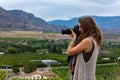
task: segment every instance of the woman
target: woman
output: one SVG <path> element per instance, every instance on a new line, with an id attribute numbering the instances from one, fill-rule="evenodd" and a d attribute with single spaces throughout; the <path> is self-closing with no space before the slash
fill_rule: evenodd
<path id="1" fill-rule="evenodd" d="M 96 64 L 97 58 L 99 51 L 100 48 L 102 44 L 102 35 L 101 31 L 96 23 L 92 17 L 88 16 L 85 16 L 83 17 L 78 20 L 80 25 L 79 27 L 79 31 L 82 33 L 80 35 L 76 37 L 76 35 L 73 31 L 74 30 L 71 30 L 72 32 L 71 37 L 72 35 L 72 39 L 68 47 L 67 52 L 67 54 L 70 58 L 72 55 L 73 59 L 72 58 L 69 64 L 69 69 L 72 75 L 72 80 L 95 80 L 95 76 Z"/>

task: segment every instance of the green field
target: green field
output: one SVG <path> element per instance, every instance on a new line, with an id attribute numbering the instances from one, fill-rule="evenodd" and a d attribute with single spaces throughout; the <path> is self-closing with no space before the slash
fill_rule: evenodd
<path id="1" fill-rule="evenodd" d="M 39 54 L 35 53 L 37 54 L 33 53 L 22 53 L 20 54 L 6 54 L 1 56 L 0 59 L 0 64 L 3 65 L 7 65 L 5 64 L 10 65 L 14 65 L 12 66 L 16 65 L 15 66 L 19 65 L 17 66 L 23 65 L 30 61 L 31 60 L 43 60 L 47 59 L 56 60 L 62 64 L 58 64 L 61 65 L 65 65 L 68 63 L 66 62 L 67 58 L 66 55 L 52 54 L 53 53 L 49 54 Z M 42 63 L 40 62 L 36 62 L 35 61 L 36 65 L 41 66 Z"/>
<path id="2" fill-rule="evenodd" d="M 24 54 L 12 54 L 1 56 L 0 60 L 1 62 L 1 66 L 3 63 L 6 64 L 4 63 L 15 66 L 16 65 L 26 64 L 29 60 L 38 60 L 43 59 L 41 60 L 46 59 L 53 59 L 58 61 L 62 63 L 65 63 L 61 65 L 62 66 L 66 65 L 67 64 L 66 61 L 67 58 L 66 55 L 50 54 L 36 54 L 30 53 L 26 53 Z M 120 66 L 118 65 L 100 65 L 102 66 L 97 66 L 96 72 L 96 76 L 97 80 L 117 80 L 116 78 L 120 76 L 119 70 L 120 72 Z M 57 65 L 56 65 L 58 68 L 54 68 L 54 66 L 52 71 L 56 73 L 59 77 L 56 79 L 52 79 L 55 80 L 69 80 L 68 72 L 67 68 L 60 68 L 59 69 L 60 65 Z M 37 67 L 41 67 L 40 63 L 41 65 L 40 61 L 39 63 L 36 64 L 40 66 Z M 4 58 L 4 59 L 2 58 L 3 56 Z M 16 79 L 15 79 L 13 80 L 18 80 Z M 8 59 L 5 59 L 6 58 Z M 120 78 L 118 79 L 119 80 Z"/>
<path id="3" fill-rule="evenodd" d="M 44 39 L 46 40 L 41 39 L 31 38 L 13 38 L 9 37 L 7 38 L 1 38 L 0 41 L 0 52 L 4 52 L 4 54 L 0 54 L 0 66 L 4 65 L 8 65 L 14 68 L 14 67 L 18 67 L 23 66 L 30 62 L 30 60 L 44 60 L 46 59 L 55 60 L 61 63 L 62 64 L 51 64 L 52 70 L 52 71 L 58 75 L 56 79 L 51 79 L 54 80 L 68 80 L 69 77 L 67 67 L 66 69 L 67 63 L 67 56 L 62 52 L 66 51 L 66 49 L 70 40 L 68 39 L 52 40 Z M 97 80 L 119 80 L 120 78 L 120 66 L 119 66 L 117 58 L 120 57 L 120 42 L 108 41 L 104 41 L 102 46 L 101 51 L 108 51 L 112 52 L 112 54 L 106 55 L 101 54 L 99 55 L 97 64 L 118 63 L 116 64 L 118 65 L 105 65 L 97 66 L 96 72 L 96 76 Z M 48 65 L 41 63 L 43 62 L 38 61 L 36 62 L 32 62 L 35 66 L 39 68 L 48 66 Z M 106 58 L 106 57 L 111 59 L 112 60 L 103 61 L 102 58 Z M 0 76 L 4 73 L 4 78 L 5 76 L 5 72 L 1 72 L 0 71 Z M 15 80 L 22 80 L 20 79 L 12 79 Z M 54 68 L 54 67 L 58 67 L 59 68 Z M 61 68 L 62 67 L 64 68 Z"/>

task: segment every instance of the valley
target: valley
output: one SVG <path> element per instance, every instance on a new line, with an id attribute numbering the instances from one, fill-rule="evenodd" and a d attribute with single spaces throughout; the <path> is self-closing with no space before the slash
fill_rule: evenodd
<path id="1" fill-rule="evenodd" d="M 0 31 L 0 36 L 1 38 L 8 37 L 15 37 L 28 38 L 32 38 L 45 39 L 51 39 L 55 40 L 64 39 L 68 39 L 72 38 L 68 35 L 63 35 L 60 33 L 50 32 L 52 33 L 47 33 L 36 31 Z M 106 41 L 118 41 L 116 42 L 120 41 L 120 35 L 118 34 L 119 35 L 115 34 L 103 34 L 103 40 Z"/>

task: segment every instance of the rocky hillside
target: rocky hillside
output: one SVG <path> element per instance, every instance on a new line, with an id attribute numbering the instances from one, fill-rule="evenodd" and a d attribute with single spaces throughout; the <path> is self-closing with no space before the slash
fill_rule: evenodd
<path id="1" fill-rule="evenodd" d="M 61 31 L 61 27 L 59 26 L 53 25 L 46 23 L 46 21 L 40 18 L 35 17 L 33 14 L 29 13 L 19 10 L 6 10 L 0 7 L 0 30 L 23 30 L 27 31 L 25 30 L 29 31 L 27 30 L 31 31 L 29 30 L 34 31 L 32 30 L 37 31 L 45 31 L 52 32 L 50 31 L 55 32 Z"/>

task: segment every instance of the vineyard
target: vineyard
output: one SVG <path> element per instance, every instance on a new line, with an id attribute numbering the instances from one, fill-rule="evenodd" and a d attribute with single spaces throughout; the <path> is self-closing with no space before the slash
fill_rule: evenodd
<path id="1" fill-rule="evenodd" d="M 120 66 L 118 65 L 104 65 L 102 66 L 97 66 L 97 67 L 96 71 L 97 69 L 96 74 L 96 80 L 120 80 L 120 71 L 119 73 L 120 69 Z M 56 75 L 56 77 L 55 78 L 41 79 L 34 79 L 35 80 L 69 80 L 70 78 L 70 76 L 69 76 L 67 67 L 53 67 L 51 71 L 55 73 Z M 0 71 L 0 80 L 4 80 L 6 77 L 6 72 L 4 71 Z M 32 80 L 32 79 L 28 79 L 16 78 L 11 79 L 14 80 Z"/>
<path id="2" fill-rule="evenodd" d="M 52 79 L 54 78 L 50 79 L 33 79 L 36 80 L 60 80 L 62 79 L 56 78 Z M 26 79 L 15 78 L 13 79 L 11 80 L 33 80 L 31 79 Z"/>
<path id="3" fill-rule="evenodd" d="M 65 67 L 55 67 L 57 68 L 52 68 L 52 71 L 58 75 L 62 80 L 69 80 L 69 76 L 70 78 L 68 71 L 69 70 Z"/>
<path id="4" fill-rule="evenodd" d="M 55 77 L 54 78 L 40 79 L 36 79 L 39 80 L 69 80 L 70 76 L 68 72 L 68 69 L 66 68 L 67 64 L 67 57 L 64 52 L 65 52 L 69 42 L 70 41 L 66 39 L 64 40 L 51 40 L 45 39 L 27 38 L 14 38 L 8 37 L 10 38 L 1 38 L 0 41 L 0 52 L 2 52 L 5 54 L 1 54 L 0 57 L 0 66 L 4 65 L 8 64 L 7 65 L 11 66 L 13 70 L 13 74 L 15 74 L 19 73 L 19 70 L 18 70 L 21 66 L 25 67 L 25 65 L 29 64 L 29 63 L 30 61 L 35 64 L 30 64 L 33 67 L 40 68 L 44 68 L 48 66 L 48 65 L 42 63 L 40 60 L 55 60 L 61 64 L 51 64 L 51 72 L 55 73 Z M 98 64 L 117 63 L 118 57 L 120 57 L 120 42 L 108 41 L 104 41 L 101 50 L 104 51 L 109 51 L 113 53 L 108 55 L 104 54 L 100 54 L 98 57 L 97 65 Z M 97 66 L 96 73 L 96 80 L 120 80 L 120 66 L 115 64 L 116 65 L 112 64 L 114 65 L 103 65 Z M 6 71 L 0 71 L 0 80 L 5 80 L 6 78 Z M 29 78 L 25 79 L 21 78 L 15 78 L 17 77 L 10 79 L 12 80 L 34 80 Z M 110 58 L 110 60 L 106 61 L 101 60 L 104 58 Z M 38 61 L 39 62 L 34 62 L 34 61 Z M 0 67 L 1 69 L 3 68 L 1 67 Z M 65 67 L 62 67 L 63 66 Z M 8 77 L 9 79 L 9 76 Z"/>
<path id="5" fill-rule="evenodd" d="M 96 73 L 96 80 L 120 80 L 120 74 L 119 70 L 120 72 L 120 68 L 119 64 L 117 65 L 105 65 L 97 66 Z M 52 71 L 58 75 L 61 79 L 62 80 L 69 80 L 70 78 L 69 74 L 68 73 L 68 69 L 64 67 L 63 68 L 59 67 L 61 68 L 53 68 Z"/>
<path id="6" fill-rule="evenodd" d="M 0 71 L 0 80 L 5 80 L 6 76 L 6 72 L 4 71 Z"/>

